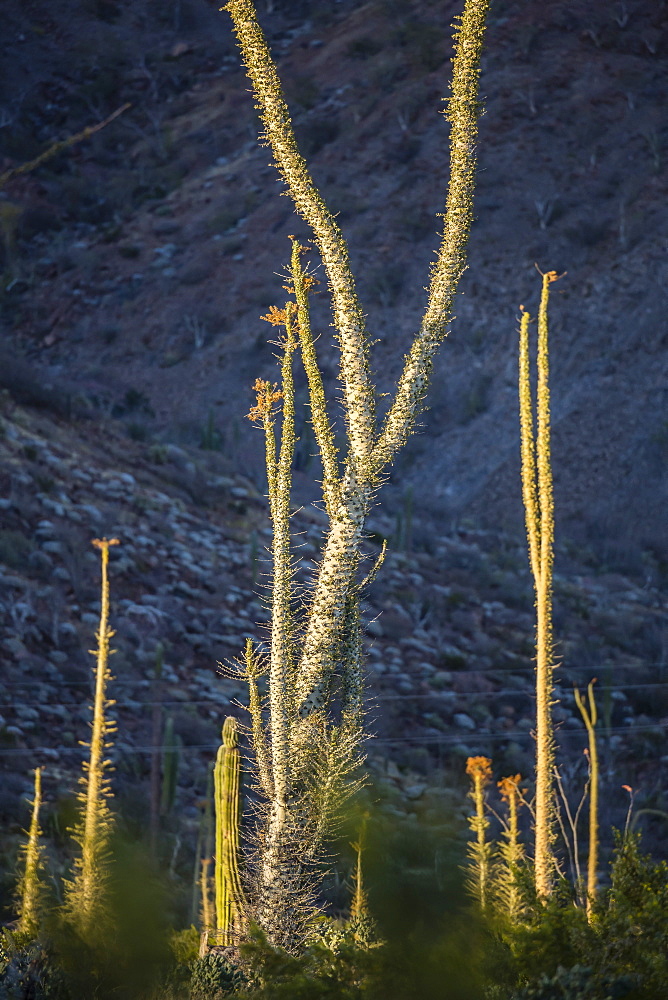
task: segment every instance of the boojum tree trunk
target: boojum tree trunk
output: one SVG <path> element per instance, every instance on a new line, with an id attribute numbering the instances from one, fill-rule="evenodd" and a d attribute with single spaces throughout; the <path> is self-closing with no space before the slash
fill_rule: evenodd
<path id="1" fill-rule="evenodd" d="M 379 423 L 365 314 L 358 296 L 344 236 L 315 185 L 298 147 L 275 67 L 251 0 L 229 0 L 225 7 L 231 17 L 264 126 L 264 135 L 296 210 L 310 227 L 328 280 L 340 360 L 345 453 L 338 454 L 310 323 L 307 292 L 313 280 L 300 261 L 303 250 L 293 238 L 289 303 L 264 318 L 286 330 L 282 342 L 281 388 L 257 382 L 258 401 L 250 415 L 264 426 L 273 545 L 271 646 L 268 661 L 248 643 L 244 667 L 250 690 L 251 730 L 258 784 L 267 802 L 266 819 L 259 837 L 254 893 L 258 918 L 273 941 L 286 941 L 296 933 L 298 901 L 310 898 L 300 872 L 316 859 L 343 800 L 355 784 L 350 774 L 359 761 L 363 710 L 361 632 L 358 598 L 366 581 L 359 582 L 365 522 L 384 473 L 413 430 L 424 403 L 433 357 L 448 332 L 458 282 L 466 266 L 466 248 L 471 224 L 475 175 L 480 61 L 488 0 L 467 0 L 456 31 L 451 90 L 444 112 L 450 124 L 450 174 L 441 244 L 432 271 L 427 304 L 385 419 Z M 294 396 L 292 364 L 299 353 L 309 386 L 310 415 L 322 467 L 322 492 L 328 521 L 321 558 L 302 614 L 295 607 L 290 530 L 290 492 L 294 434 Z M 267 701 L 263 701 L 257 679 L 265 671 L 269 677 Z M 275 433 L 280 403 L 281 439 L 278 457 Z"/>

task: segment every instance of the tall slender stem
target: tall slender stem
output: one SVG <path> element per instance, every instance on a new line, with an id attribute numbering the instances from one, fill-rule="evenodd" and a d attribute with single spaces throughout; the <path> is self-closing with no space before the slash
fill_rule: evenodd
<path id="1" fill-rule="evenodd" d="M 598 853 L 599 846 L 598 827 L 598 808 L 599 772 L 598 751 L 595 730 L 597 722 L 597 709 L 593 689 L 594 681 L 590 681 L 587 689 L 589 710 L 585 705 L 578 688 L 575 688 L 574 693 L 577 706 L 580 712 L 588 734 L 588 745 L 590 777 L 589 838 L 589 847 L 587 877 L 587 893 L 586 906 L 588 918 L 591 919 L 593 905 L 596 897 L 597 889 Z"/>
<path id="2" fill-rule="evenodd" d="M 537 431 L 534 442 L 531 396 L 529 352 L 528 344 L 530 316 L 522 307 L 519 355 L 519 383 L 522 477 L 529 556 L 536 598 L 536 774 L 534 874 L 537 894 L 543 899 L 551 893 L 554 868 L 553 848 L 555 815 L 554 802 L 554 738 L 551 708 L 553 701 L 552 592 L 554 530 L 553 494 L 550 449 L 550 417 L 548 323 L 549 286 L 559 276 L 552 270 L 543 275 L 538 321 L 536 416 Z"/>

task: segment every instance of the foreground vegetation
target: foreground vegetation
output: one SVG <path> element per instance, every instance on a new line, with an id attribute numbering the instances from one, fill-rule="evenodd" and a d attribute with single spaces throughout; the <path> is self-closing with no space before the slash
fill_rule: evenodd
<path id="1" fill-rule="evenodd" d="M 280 383 L 256 382 L 257 401 L 249 415 L 264 432 L 270 517 L 273 527 L 270 650 L 248 641 L 241 660 L 227 668 L 247 682 L 250 725 L 243 731 L 253 762 L 245 812 L 242 804 L 237 719 L 226 719 L 214 772 L 215 838 L 213 878 L 206 849 L 200 877 L 201 925 L 177 931 L 169 928 L 167 891 L 137 847 L 124 841 L 110 805 L 109 719 L 109 549 L 117 539 L 95 539 L 102 558 L 102 593 L 89 756 L 82 771 L 79 820 L 71 831 L 78 848 L 62 906 L 49 899 L 39 818 L 43 770 L 36 770 L 32 819 L 24 850 L 15 926 L 3 932 L 0 997 L 64 1000 L 124 997 L 140 1000 L 214 1000 L 218 997 L 434 997 L 515 1000 L 655 998 L 668 988 L 668 867 L 643 856 L 629 825 L 618 837 L 608 878 L 599 872 L 598 762 L 593 681 L 586 701 L 575 693 L 588 739 L 589 776 L 582 801 L 574 813 L 560 779 L 553 727 L 552 563 L 554 534 L 550 443 L 548 303 L 555 272 L 543 274 L 539 309 L 535 405 L 532 392 L 528 312 L 521 307 L 519 384 L 523 489 L 530 565 L 536 594 L 536 767 L 531 800 L 521 774 L 499 777 L 500 810 L 491 806 L 492 761 L 472 756 L 467 763 L 473 807 L 468 860 L 461 857 L 447 817 L 438 825 L 388 828 L 373 813 L 354 820 L 352 802 L 362 801 L 364 713 L 361 595 L 382 565 L 383 553 L 363 577 L 365 521 L 389 466 L 413 430 L 424 403 L 432 359 L 447 332 L 472 220 L 478 80 L 487 2 L 468 0 L 457 32 L 452 89 L 447 112 L 451 127 L 451 173 L 441 246 L 432 273 L 427 307 L 384 419 L 378 422 L 366 324 L 341 230 L 319 194 L 297 148 L 280 84 L 250 0 L 230 0 L 228 6 L 257 99 L 267 139 L 296 208 L 310 226 L 328 278 L 340 355 L 343 427 L 337 436 L 324 391 L 309 314 L 309 292 L 316 278 L 302 260 L 306 249 L 293 237 L 285 304 L 262 317 L 278 330 Z M 290 526 L 295 437 L 294 358 L 301 357 L 309 389 L 311 421 L 322 468 L 322 503 L 327 516 L 321 560 L 305 593 L 295 587 L 296 558 Z M 357 837 L 351 902 L 326 907 L 332 843 L 341 827 Z M 577 819 L 589 800 L 587 878 L 582 878 Z M 573 875 L 567 879 L 557 835 L 561 825 Z M 502 825 L 499 843 L 488 837 L 493 818 Z"/>
<path id="2" fill-rule="evenodd" d="M 643 855 L 636 835 L 619 836 L 607 886 L 598 896 L 589 920 L 570 883 L 561 878 L 547 905 L 536 898 L 528 867 L 518 866 L 514 917 L 507 907 L 507 882 L 494 863 L 485 914 L 466 895 L 457 861 L 463 859 L 448 820 L 434 828 L 411 823 L 399 830 L 371 817 L 368 828 L 365 871 L 369 908 L 362 914 L 315 918 L 306 944 L 296 955 L 270 943 L 259 928 L 251 926 L 239 950 L 213 949 L 199 958 L 200 934 L 194 927 L 176 932 L 167 927 L 168 891 L 135 848 L 116 842 L 113 848 L 113 876 L 108 884 L 106 920 L 99 934 L 82 936 L 58 911 L 42 912 L 38 935 L 6 929 L 2 938 L 0 997 L 10 1000 L 104 1000 L 119 997 L 135 1000 L 217 1000 L 222 997 L 259 998 L 360 998 L 476 1000 L 618 1000 L 653 1000 L 664 995 L 668 977 L 668 867 Z"/>

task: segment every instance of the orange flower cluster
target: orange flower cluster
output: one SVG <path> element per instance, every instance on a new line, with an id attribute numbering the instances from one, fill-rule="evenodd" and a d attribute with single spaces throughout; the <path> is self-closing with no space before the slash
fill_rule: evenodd
<path id="1" fill-rule="evenodd" d="M 491 759 L 483 756 L 478 756 L 474 757 L 468 757 L 466 765 L 466 772 L 472 779 L 480 778 L 484 784 L 490 780 L 492 776 L 491 765 Z"/>
<path id="2" fill-rule="evenodd" d="M 502 778 L 497 784 L 500 791 L 501 797 L 504 801 L 509 802 L 512 796 L 522 794 L 527 790 L 520 788 L 521 777 L 520 773 L 513 776 Z"/>
<path id="3" fill-rule="evenodd" d="M 253 406 L 247 416 L 248 419 L 254 422 L 263 422 L 266 417 L 271 415 L 275 403 L 283 397 L 283 393 L 277 389 L 277 384 L 272 385 L 267 380 L 256 379 L 253 388 L 257 395 L 257 401 L 255 406 Z"/>
<path id="4" fill-rule="evenodd" d="M 276 306 L 271 306 L 269 312 L 265 315 L 259 317 L 274 326 L 286 325 L 287 317 L 286 313 L 289 308 L 291 319 L 296 308 L 293 303 L 288 303 L 284 309 L 280 309 Z"/>
<path id="5" fill-rule="evenodd" d="M 103 550 L 111 546 L 118 545 L 120 544 L 119 539 L 115 538 L 107 539 L 106 537 L 102 539 L 94 538 L 91 543 L 92 544 L 101 550 Z"/>

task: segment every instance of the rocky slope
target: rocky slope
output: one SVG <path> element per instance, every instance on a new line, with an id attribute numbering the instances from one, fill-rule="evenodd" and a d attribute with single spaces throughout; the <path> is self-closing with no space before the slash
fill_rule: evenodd
<path id="1" fill-rule="evenodd" d="M 45 766 L 45 825 L 66 858 L 66 835 L 90 714 L 92 648 L 99 612 L 97 552 L 89 544 L 93 536 L 119 537 L 110 565 L 115 655 L 112 660 L 118 733 L 113 750 L 116 807 L 134 831 L 147 830 L 151 749 L 164 744 L 167 719 L 181 744 L 175 805 L 163 822 L 167 843 L 178 841 L 186 870 L 190 864 L 206 781 L 224 717 L 232 712 L 245 721 L 243 685 L 218 671 L 217 662 L 232 663 L 248 635 L 262 641 L 264 549 L 268 536 L 265 503 L 248 479 L 231 470 L 217 453 L 130 442 L 108 423 L 68 420 L 21 407 L 6 396 L 1 426 L 0 645 L 3 660 L 0 732 L 5 869 L 9 873 L 32 766 Z M 410 508 L 400 523 L 379 514 L 370 522 L 370 555 L 385 536 L 392 545 L 386 563 L 364 604 L 368 643 L 370 764 L 389 813 L 438 816 L 445 805 L 459 814 L 466 810 L 462 789 L 465 757 L 482 753 L 492 756 L 497 774 L 531 773 L 533 600 L 525 553 L 508 535 L 470 529 L 434 536 L 429 550 L 414 548 Z M 572 797 L 584 781 L 584 733 L 571 690 L 597 676 L 604 764 L 604 823 L 622 823 L 627 803 L 622 783 L 639 789 L 639 805 L 665 810 L 665 725 L 668 718 L 661 644 L 665 626 L 665 600 L 655 586 L 638 587 L 625 577 L 578 568 L 564 556 L 556 584 L 555 622 L 560 658 L 556 708 L 564 778 Z M 294 516 L 305 573 L 319 553 L 323 514 L 310 504 Z M 162 682 L 155 682 L 157 645 L 165 651 Z M 650 834 L 661 844 L 661 824 L 655 820 Z M 160 707 L 162 729 L 156 729 L 155 705 Z"/>
<path id="2" fill-rule="evenodd" d="M 240 463 L 248 453 L 247 391 L 256 376 L 270 374 L 273 362 L 258 315 L 283 295 L 276 273 L 287 259 L 287 233 L 307 235 L 294 215 L 256 138 L 256 122 L 226 14 L 199 1 L 53 4 L 7 4 L 0 144 L 8 165 L 27 159 L 53 140 L 99 119 L 127 100 L 132 108 L 88 142 L 7 187 L 5 196 L 15 207 L 6 224 L 4 337 L 56 384 L 69 377 L 93 403 L 118 412 L 134 399 L 130 432 L 192 444 L 210 417 L 229 456 Z M 477 220 L 453 331 L 439 358 L 423 435 L 415 439 L 395 473 L 397 494 L 429 472 L 430 489 L 419 512 L 450 520 L 464 516 L 515 532 L 522 527 L 516 484 L 515 328 L 518 305 L 535 303 L 538 288 L 534 265 L 569 272 L 557 287 L 553 311 L 554 450 L 560 530 L 580 544 L 593 545 L 616 569 L 629 570 L 642 551 L 666 568 L 666 225 L 665 116 L 668 13 L 664 2 L 528 4 L 509 0 L 493 5 L 482 82 L 486 113 L 481 125 Z M 348 238 L 368 314 L 380 390 L 390 390 L 418 319 L 447 179 L 447 129 L 438 109 L 447 89 L 453 3 L 347 0 L 339 3 L 268 3 L 261 14 L 281 71 L 303 149 Z M 320 348 L 329 386 L 335 392 L 336 359 L 325 335 Z M 326 335 L 329 314 L 322 294 L 317 320 Z M 247 470 L 259 486 L 262 466 L 253 461 Z"/>
<path id="3" fill-rule="evenodd" d="M 2 869 L 10 870 L 30 766 L 46 761 L 47 828 L 62 844 L 86 730 L 90 661 L 98 605 L 95 536 L 119 536 L 111 567 L 117 708 L 116 781 L 122 810 L 138 828 L 145 826 L 153 702 L 159 702 L 183 743 L 177 801 L 182 829 L 193 833 L 222 719 L 243 690 L 217 673 L 216 662 L 238 655 L 246 633 L 261 636 L 263 550 L 267 537 L 261 445 L 245 418 L 255 377 L 276 378 L 261 313 L 282 297 L 280 271 L 291 231 L 308 237 L 280 193 L 265 149 L 257 147 L 252 104 L 225 16 L 203 3 L 32 3 L 7 3 L 0 86 L 0 152 L 9 168 L 129 101 L 134 106 L 95 137 L 6 186 L 0 205 L 4 250 L 0 383 L 5 387 L 0 444 L 0 596 L 2 668 L 2 811 L 10 833 Z M 445 790 L 469 753 L 491 754 L 498 772 L 530 772 L 532 595 L 522 536 L 514 384 L 517 304 L 537 299 L 535 265 L 569 271 L 555 288 L 552 329 L 558 539 L 556 629 L 561 658 L 559 722 L 568 782 L 582 784 L 584 739 L 569 689 L 597 675 L 605 752 L 606 822 L 624 823 L 623 783 L 641 787 L 641 803 L 665 811 L 666 526 L 665 123 L 666 3 L 496 3 L 482 79 L 487 111 L 481 127 L 477 219 L 455 325 L 436 368 L 425 428 L 400 460 L 371 525 L 370 552 L 387 536 L 391 553 L 365 607 L 369 638 L 371 762 L 393 810 L 426 814 L 446 798 L 462 810 L 462 785 Z M 418 316 L 447 176 L 447 134 L 438 110 L 446 90 L 452 3 L 276 3 L 263 15 L 302 142 L 326 197 L 340 214 L 369 311 L 380 390 L 389 392 Z M 304 421 L 295 472 L 303 556 L 316 559 L 322 530 L 312 482 L 319 474 Z M 332 396 L 338 390 L 324 293 L 315 302 L 323 367 Z M 166 650 L 163 688 L 153 682 L 157 644 Z M 659 819 L 652 836 L 666 848 Z"/>

